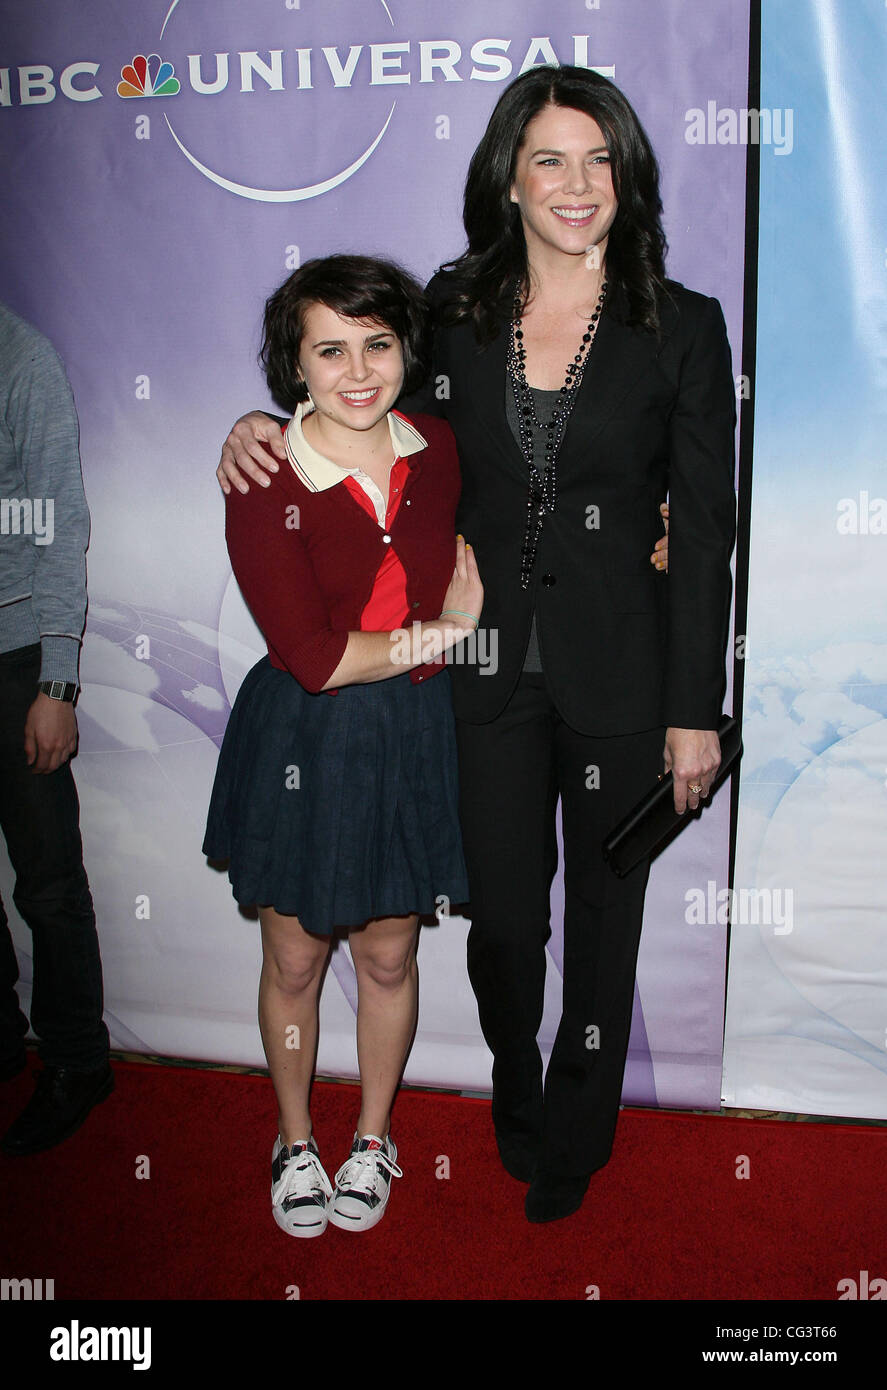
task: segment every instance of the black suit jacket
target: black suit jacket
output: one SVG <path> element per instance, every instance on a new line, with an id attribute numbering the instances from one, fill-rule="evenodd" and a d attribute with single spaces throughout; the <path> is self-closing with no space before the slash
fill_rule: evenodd
<path id="1" fill-rule="evenodd" d="M 505 417 L 507 324 L 489 347 L 478 348 L 470 322 L 436 328 L 432 381 L 413 405 L 447 418 L 457 438 L 463 479 L 457 524 L 474 548 L 485 593 L 481 622 L 489 652 L 499 649 L 496 673 L 484 673 L 481 665 L 452 665 L 455 714 L 468 722 L 486 722 L 500 714 L 520 677 L 534 606 L 543 667 L 558 712 L 577 731 L 606 737 L 661 726 L 716 729 L 722 701 L 731 588 L 730 561 L 735 527 L 734 464 L 735 392 L 724 320 L 719 303 L 670 281 L 659 338 L 627 324 L 625 297 L 618 289 L 609 296 L 557 461 L 557 510 L 545 517 L 530 587 L 523 592 L 519 580 L 527 511 L 527 467 Z M 657 507 L 668 495 L 670 504 L 669 572 L 657 573 L 648 558 L 663 528 Z M 438 272 L 427 289 L 433 303 L 444 303 L 448 276 Z"/>

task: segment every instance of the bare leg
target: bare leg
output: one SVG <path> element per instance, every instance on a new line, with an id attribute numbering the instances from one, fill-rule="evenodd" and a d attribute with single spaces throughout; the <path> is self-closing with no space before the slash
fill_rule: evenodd
<path id="1" fill-rule="evenodd" d="M 375 919 L 362 928 L 349 934 L 349 945 L 358 980 L 357 1046 L 362 1090 L 362 1104 L 357 1126 L 358 1135 L 371 1134 L 384 1138 L 388 1132 L 392 1102 L 415 1031 L 418 1006 L 418 970 L 416 956 L 418 915 Z"/>
<path id="2" fill-rule="evenodd" d="M 312 1135 L 308 1101 L 317 1050 L 319 986 L 330 950 L 331 938 L 307 933 L 295 916 L 283 916 L 271 908 L 261 908 L 259 912 L 262 932 L 263 962 L 259 990 L 259 1020 L 265 1052 L 279 1106 L 279 1131 L 282 1142 L 289 1146 Z"/>

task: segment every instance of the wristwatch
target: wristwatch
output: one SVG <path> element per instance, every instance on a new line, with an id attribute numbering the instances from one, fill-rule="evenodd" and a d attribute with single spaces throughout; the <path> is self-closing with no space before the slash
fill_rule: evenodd
<path id="1" fill-rule="evenodd" d="M 79 687 L 73 683 L 67 683 L 60 680 L 38 682 L 38 690 L 54 700 L 66 702 L 74 702 Z"/>

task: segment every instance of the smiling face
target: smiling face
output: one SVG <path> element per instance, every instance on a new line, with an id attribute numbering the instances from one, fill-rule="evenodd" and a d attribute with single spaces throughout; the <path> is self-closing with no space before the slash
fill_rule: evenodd
<path id="1" fill-rule="evenodd" d="M 400 342 L 395 333 L 385 326 L 343 317 L 323 303 L 314 303 L 305 308 L 299 362 L 300 374 L 306 383 L 315 408 L 317 429 L 333 438 L 343 430 L 370 431 L 383 420 L 401 392 L 404 378 L 404 360 Z"/>
<path id="2" fill-rule="evenodd" d="M 587 255 L 592 246 L 598 247 L 602 262 L 608 235 L 618 208 L 613 186 L 609 154 L 601 129 L 591 116 L 572 108 L 547 105 L 527 125 L 517 157 L 510 199 L 519 206 L 530 265 L 538 267 L 555 257 Z"/>

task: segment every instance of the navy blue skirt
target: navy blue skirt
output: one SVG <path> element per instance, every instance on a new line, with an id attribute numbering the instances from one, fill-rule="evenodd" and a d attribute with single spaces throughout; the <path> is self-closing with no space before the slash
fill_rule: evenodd
<path id="1" fill-rule="evenodd" d="M 468 883 L 459 830 L 457 765 L 449 673 L 446 669 L 417 684 L 405 672 L 386 681 L 341 687 L 336 695 L 308 693 L 292 676 L 273 667 L 266 656 L 247 674 L 234 704 L 219 757 L 203 849 L 211 860 L 229 860 L 229 877 L 238 903 L 274 907 L 279 913 L 296 916 L 307 931 L 324 934 L 364 924 L 369 918 L 434 913 L 440 896 L 455 904 L 468 901 Z"/>

